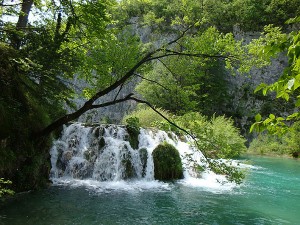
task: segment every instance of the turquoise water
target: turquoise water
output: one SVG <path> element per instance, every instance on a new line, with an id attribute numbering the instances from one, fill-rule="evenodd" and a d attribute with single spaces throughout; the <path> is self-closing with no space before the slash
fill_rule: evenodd
<path id="1" fill-rule="evenodd" d="M 28 224 L 32 225 L 89 224 L 214 224 L 239 224 L 300 224 L 300 161 L 291 159 L 261 158 L 253 157 L 249 159 L 254 167 L 250 168 L 244 184 L 240 187 L 235 187 L 230 189 L 221 187 L 212 189 L 205 187 L 189 185 L 182 183 L 151 183 L 142 185 L 137 183 L 128 184 L 122 183 L 102 187 L 95 183 L 89 183 L 89 185 L 56 185 L 44 190 L 18 195 L 8 202 L 0 205 L 0 225 L 15 225 Z"/>

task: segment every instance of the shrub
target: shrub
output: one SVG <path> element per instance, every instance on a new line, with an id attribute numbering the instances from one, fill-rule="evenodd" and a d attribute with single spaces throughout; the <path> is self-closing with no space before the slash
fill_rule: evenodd
<path id="1" fill-rule="evenodd" d="M 235 158 L 239 156 L 242 152 L 246 151 L 245 140 L 240 134 L 238 128 L 235 127 L 232 119 L 221 116 L 216 117 L 214 116 L 210 119 L 196 112 L 192 112 L 177 118 L 176 121 L 177 124 L 191 131 L 196 138 L 197 138 L 198 148 L 205 153 L 207 157 L 216 158 Z"/>
<path id="2" fill-rule="evenodd" d="M 234 125 L 233 120 L 224 116 L 214 116 L 210 119 L 197 112 L 190 112 L 180 116 L 172 116 L 165 111 L 161 110 L 161 112 L 179 126 L 185 129 L 195 136 L 197 139 L 198 148 L 205 153 L 207 157 L 216 158 L 236 158 L 246 151 L 245 138 L 241 136 L 239 130 Z M 155 112 L 148 108 L 141 108 L 124 118 L 133 118 L 135 115 L 139 120 L 142 127 L 154 126 L 159 129 L 167 131 L 173 131 L 179 134 L 187 135 L 186 133 L 182 133 L 182 131 L 170 124 L 162 118 Z"/>
<path id="3" fill-rule="evenodd" d="M 248 151 L 250 153 L 255 154 L 259 154 L 263 155 L 267 154 L 276 155 L 280 155 L 287 154 L 288 152 L 285 144 L 282 143 L 282 138 L 279 137 L 275 135 L 271 135 L 267 133 L 261 133 L 257 138 L 253 139 L 249 146 Z"/>
<path id="4" fill-rule="evenodd" d="M 178 150 L 173 146 L 167 143 L 164 143 L 157 146 L 152 153 L 153 157 L 154 167 L 154 175 L 155 179 L 162 180 L 166 180 L 179 179 L 183 178 L 183 172 L 181 159 Z"/>
<path id="5" fill-rule="evenodd" d="M 126 120 L 127 120 L 130 118 L 134 118 L 134 117 L 139 119 L 139 125 L 142 127 L 157 127 L 159 124 L 160 123 L 164 121 L 164 119 L 149 107 L 144 107 L 140 105 L 138 105 L 137 109 L 124 117 L 122 121 L 123 124 L 126 124 Z M 167 111 L 160 109 L 158 109 L 158 111 L 168 118 L 171 118 L 171 116 Z"/>
<path id="6" fill-rule="evenodd" d="M 299 137 L 300 135 L 300 121 L 298 121 L 293 124 L 288 131 L 288 132 L 281 136 L 271 134 L 267 133 L 262 133 L 250 143 L 250 145 L 248 149 L 248 152 L 253 154 L 270 155 L 291 155 L 294 157 L 299 157 L 300 153 L 300 141 Z"/>

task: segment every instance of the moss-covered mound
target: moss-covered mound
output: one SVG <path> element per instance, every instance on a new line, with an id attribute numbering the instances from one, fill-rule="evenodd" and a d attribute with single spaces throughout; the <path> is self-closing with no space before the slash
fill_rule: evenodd
<path id="1" fill-rule="evenodd" d="M 153 155 L 154 167 L 154 175 L 155 179 L 162 180 L 168 180 L 179 179 L 183 178 L 183 172 L 181 159 L 178 150 L 173 146 L 167 143 L 163 143 L 163 144 L 158 145 L 154 150 L 152 154 Z"/>
<path id="2" fill-rule="evenodd" d="M 140 133 L 140 129 L 139 120 L 137 117 L 131 117 L 133 118 L 128 118 L 126 121 L 127 125 L 126 126 L 128 134 L 129 135 L 128 140 L 130 144 L 133 149 L 138 149 L 139 143 L 138 137 Z"/>

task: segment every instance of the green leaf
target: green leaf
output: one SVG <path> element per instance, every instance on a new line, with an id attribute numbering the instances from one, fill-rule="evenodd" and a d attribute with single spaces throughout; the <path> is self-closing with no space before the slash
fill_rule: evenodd
<path id="1" fill-rule="evenodd" d="M 259 114 L 258 113 L 255 117 L 255 121 L 258 122 L 260 122 L 262 118 L 263 117 Z"/>
<path id="2" fill-rule="evenodd" d="M 284 23 L 289 24 L 300 22 L 300 16 L 297 17 L 288 19 L 288 20 Z"/>
<path id="3" fill-rule="evenodd" d="M 291 79 L 288 81 L 287 87 L 290 91 L 291 90 L 295 82 L 295 78 Z"/>
<path id="4" fill-rule="evenodd" d="M 295 104 L 296 107 L 300 107 L 300 98 L 298 98 Z"/>
<path id="5" fill-rule="evenodd" d="M 274 114 L 270 114 L 269 117 L 270 119 L 274 120 L 275 119 L 275 115 Z"/>
<path id="6" fill-rule="evenodd" d="M 287 102 L 289 99 L 289 94 L 285 91 L 279 91 L 281 92 L 277 92 L 277 94 L 276 98 L 284 98 Z"/>
<path id="7" fill-rule="evenodd" d="M 255 123 L 251 125 L 250 129 L 250 133 L 252 133 L 256 128 L 256 123 Z"/>
<path id="8" fill-rule="evenodd" d="M 268 88 L 268 85 L 264 83 L 261 83 L 259 86 L 258 85 L 254 91 L 254 93 L 255 93 L 261 90 L 266 88 L 267 86 Z"/>
<path id="9" fill-rule="evenodd" d="M 296 48 L 295 46 L 295 56 L 297 59 L 300 55 L 300 45 L 297 44 Z"/>
<path id="10" fill-rule="evenodd" d="M 288 116 L 287 119 L 288 120 L 293 120 L 299 117 L 299 112 L 295 112 L 297 113 L 294 113 Z"/>

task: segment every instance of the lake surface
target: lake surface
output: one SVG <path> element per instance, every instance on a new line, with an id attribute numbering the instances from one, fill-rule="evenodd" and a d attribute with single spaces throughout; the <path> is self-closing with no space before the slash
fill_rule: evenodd
<path id="1" fill-rule="evenodd" d="M 54 185 L 44 190 L 18 195 L 8 202 L 0 205 L 0 225 L 21 225 L 25 224 L 36 225 L 41 225 L 110 224 L 211 224 L 215 225 L 244 224 L 291 224 L 295 225 L 300 223 L 300 161 L 291 159 L 251 157 L 247 159 L 253 166 L 249 167 L 245 183 L 238 187 L 231 185 L 212 186 L 199 183 L 188 182 L 166 183 L 153 181 L 147 182 L 140 181 L 122 182 L 68 181 Z"/>

